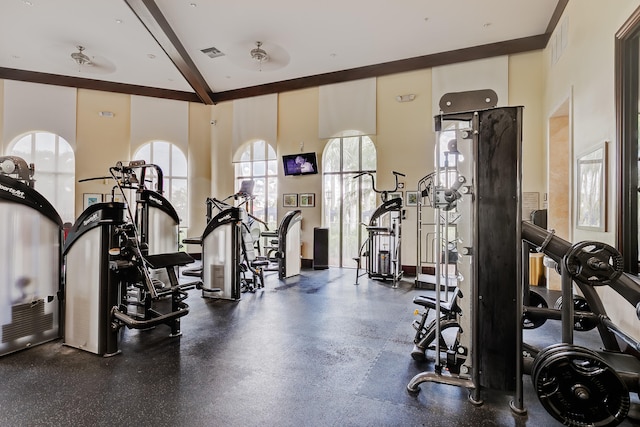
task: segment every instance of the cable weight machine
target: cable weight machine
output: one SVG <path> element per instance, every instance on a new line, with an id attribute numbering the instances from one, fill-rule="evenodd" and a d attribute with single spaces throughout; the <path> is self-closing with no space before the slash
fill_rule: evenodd
<path id="1" fill-rule="evenodd" d="M 391 280 L 395 289 L 397 285 L 397 281 L 401 279 L 403 275 L 401 260 L 401 229 L 403 200 L 399 197 L 389 199 L 389 194 L 397 191 L 399 186 L 398 176 L 406 176 L 399 172 L 393 171 L 396 186 L 391 190 L 380 190 L 376 188 L 374 175 L 369 172 L 363 172 L 356 175 L 352 179 L 358 179 L 365 175 L 370 176 L 372 181 L 372 189 L 381 196 L 382 204 L 374 211 L 368 224 L 365 224 L 368 235 L 361 247 L 358 255 L 355 259 L 357 263 L 356 280 L 356 285 L 358 284 L 359 272 L 362 257 L 367 257 L 366 270 L 369 278 L 380 280 Z"/>

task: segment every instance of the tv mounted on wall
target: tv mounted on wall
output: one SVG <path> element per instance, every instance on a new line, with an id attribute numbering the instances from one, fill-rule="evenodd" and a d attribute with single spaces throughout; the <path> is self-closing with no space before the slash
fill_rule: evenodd
<path id="1" fill-rule="evenodd" d="M 309 153 L 303 153 L 287 155 L 283 155 L 284 176 L 298 175 L 317 174 L 318 172 L 316 153 L 314 151 Z"/>

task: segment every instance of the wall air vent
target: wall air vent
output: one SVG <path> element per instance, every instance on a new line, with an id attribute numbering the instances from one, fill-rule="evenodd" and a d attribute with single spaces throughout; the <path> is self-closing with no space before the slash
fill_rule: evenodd
<path id="1" fill-rule="evenodd" d="M 202 52 L 211 58 L 214 58 L 224 56 L 224 53 L 222 52 L 218 49 L 214 47 L 209 47 L 211 48 L 202 49 L 201 52 Z"/>

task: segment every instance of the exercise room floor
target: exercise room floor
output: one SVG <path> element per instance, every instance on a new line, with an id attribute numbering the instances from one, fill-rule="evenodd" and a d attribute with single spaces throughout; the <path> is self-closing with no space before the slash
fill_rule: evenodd
<path id="1" fill-rule="evenodd" d="M 360 285 L 355 286 L 355 270 L 333 268 L 326 270 L 304 270 L 300 276 L 280 281 L 275 273 L 268 273 L 265 289 L 243 294 L 241 302 L 202 299 L 198 290 L 189 291 L 190 314 L 182 318 L 182 338 L 168 338 L 169 328 L 163 325 L 147 331 L 122 330 L 120 345 L 121 355 L 105 358 L 62 345 L 61 339 L 0 358 L 0 426 L 372 426 L 560 426 L 539 403 L 528 376 L 524 379 L 524 401 L 528 415 L 514 415 L 508 405 L 513 396 L 483 391 L 484 405 L 476 407 L 467 400 L 467 389 L 425 382 L 417 395 L 410 395 L 405 388 L 413 375 L 432 368 L 432 362 L 416 363 L 410 356 L 414 334 L 412 297 L 426 292 L 414 288 L 412 278 L 407 278 L 394 290 L 389 283 L 360 278 Z M 560 331 L 558 322 L 549 321 L 536 331 L 526 331 L 525 340 L 559 342 Z M 632 426 L 640 423 L 627 418 L 621 425 Z M 548 294 L 550 307 L 556 299 Z"/>

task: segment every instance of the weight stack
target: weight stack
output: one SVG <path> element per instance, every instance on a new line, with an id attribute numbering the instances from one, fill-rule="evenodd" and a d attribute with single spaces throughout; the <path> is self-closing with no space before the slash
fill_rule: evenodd
<path id="1" fill-rule="evenodd" d="M 521 279 L 521 157 L 522 107 L 507 107 L 479 111 L 474 118 L 474 129 L 478 130 L 475 141 L 476 187 L 475 211 L 476 225 L 476 280 L 478 293 L 477 322 L 477 340 L 479 379 L 481 387 L 498 390 L 513 391 L 516 383 L 517 337 L 521 332 L 521 322 L 516 301 Z"/>

